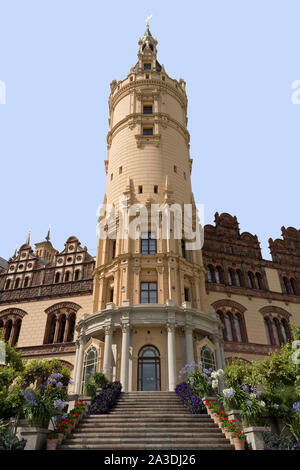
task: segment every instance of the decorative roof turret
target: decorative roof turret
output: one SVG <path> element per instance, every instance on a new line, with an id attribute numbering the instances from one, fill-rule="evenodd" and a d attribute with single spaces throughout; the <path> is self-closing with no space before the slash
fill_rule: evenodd
<path id="1" fill-rule="evenodd" d="M 151 71 L 161 72 L 161 66 L 157 60 L 157 50 L 156 45 L 157 47 L 158 42 L 151 34 L 149 25 L 149 21 L 152 16 L 152 14 L 146 18 L 146 30 L 143 36 L 139 39 L 138 62 L 134 68 L 134 72 Z"/>

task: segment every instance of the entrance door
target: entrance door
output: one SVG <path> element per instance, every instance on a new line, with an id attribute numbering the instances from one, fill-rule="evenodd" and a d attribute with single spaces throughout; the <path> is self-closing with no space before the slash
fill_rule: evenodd
<path id="1" fill-rule="evenodd" d="M 157 348 L 153 346 L 147 345 L 142 348 L 139 353 L 138 362 L 138 391 L 160 391 L 161 384 L 160 383 L 160 356 L 159 352 Z"/>

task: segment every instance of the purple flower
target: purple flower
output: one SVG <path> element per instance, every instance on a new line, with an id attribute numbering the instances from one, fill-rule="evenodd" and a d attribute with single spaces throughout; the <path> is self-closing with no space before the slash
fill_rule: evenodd
<path id="1" fill-rule="evenodd" d="M 293 405 L 293 409 L 296 411 L 300 411 L 300 402 L 295 402 Z"/>
<path id="2" fill-rule="evenodd" d="M 246 404 L 251 407 L 253 404 L 254 403 L 250 400 L 248 400 L 247 399 Z"/>

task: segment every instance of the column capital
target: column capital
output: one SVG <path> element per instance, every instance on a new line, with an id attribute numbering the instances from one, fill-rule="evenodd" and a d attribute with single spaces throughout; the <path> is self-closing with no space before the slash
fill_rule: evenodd
<path id="1" fill-rule="evenodd" d="M 174 323 L 166 323 L 165 328 L 166 328 L 168 332 L 174 333 L 176 328 L 176 324 Z"/>
<path id="2" fill-rule="evenodd" d="M 103 327 L 105 334 L 105 336 L 110 335 L 114 334 L 113 333 L 113 327 L 110 325 L 106 325 L 105 327 L 104 325 L 104 329 Z"/>
<path id="3" fill-rule="evenodd" d="M 122 333 L 129 333 L 132 327 L 130 327 L 132 326 L 128 323 L 124 324 L 121 324 L 121 327 Z"/>

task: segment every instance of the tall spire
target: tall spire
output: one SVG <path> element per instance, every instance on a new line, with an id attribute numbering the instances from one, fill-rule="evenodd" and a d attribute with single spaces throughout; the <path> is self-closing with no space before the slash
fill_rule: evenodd
<path id="1" fill-rule="evenodd" d="M 50 240 L 50 235 L 51 225 L 49 224 L 47 235 L 45 238 L 48 243 Z"/>
<path id="2" fill-rule="evenodd" d="M 17 243 L 13 257 L 14 258 L 16 258 L 17 255 L 18 245 Z"/>
<path id="3" fill-rule="evenodd" d="M 30 245 L 31 231 L 30 229 L 29 229 L 27 237 L 25 244 Z"/>

